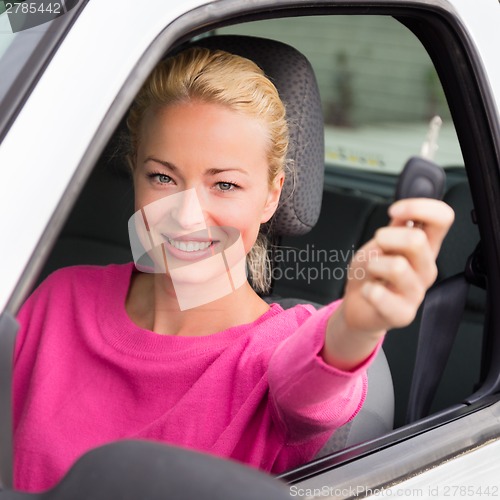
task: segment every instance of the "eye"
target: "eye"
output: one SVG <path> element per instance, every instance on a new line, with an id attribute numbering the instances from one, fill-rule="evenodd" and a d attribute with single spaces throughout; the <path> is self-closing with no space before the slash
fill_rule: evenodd
<path id="1" fill-rule="evenodd" d="M 218 182 L 216 185 L 220 191 L 231 191 L 236 189 L 240 187 L 234 183 L 228 182 Z"/>
<path id="2" fill-rule="evenodd" d="M 165 174 L 159 173 L 150 173 L 152 174 L 148 174 L 148 177 L 153 180 L 160 184 L 170 184 L 174 182 L 172 178 L 169 176 Z"/>

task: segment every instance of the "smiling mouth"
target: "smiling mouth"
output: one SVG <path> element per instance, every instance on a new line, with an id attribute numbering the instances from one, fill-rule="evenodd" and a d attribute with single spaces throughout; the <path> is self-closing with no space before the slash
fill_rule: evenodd
<path id="1" fill-rule="evenodd" d="M 203 251 L 217 243 L 216 241 L 199 241 L 177 240 L 167 237 L 166 239 L 170 245 L 179 250 L 186 252 L 190 252 Z"/>

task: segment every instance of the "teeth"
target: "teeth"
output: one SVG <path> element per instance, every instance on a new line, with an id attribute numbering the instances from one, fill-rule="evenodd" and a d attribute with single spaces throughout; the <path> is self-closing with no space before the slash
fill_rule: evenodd
<path id="1" fill-rule="evenodd" d="M 168 242 L 173 246 L 178 249 L 187 252 L 191 252 L 196 251 L 203 250 L 207 248 L 211 245 L 210 241 L 205 242 L 193 241 L 181 241 L 175 240 L 168 238 Z"/>

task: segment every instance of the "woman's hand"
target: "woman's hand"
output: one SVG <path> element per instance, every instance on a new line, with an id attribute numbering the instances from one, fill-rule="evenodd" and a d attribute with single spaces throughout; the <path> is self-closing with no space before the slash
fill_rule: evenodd
<path id="1" fill-rule="evenodd" d="M 367 358 L 388 329 L 406 326 L 413 320 L 427 290 L 434 282 L 437 276 L 436 258 L 444 238 L 454 219 L 453 210 L 443 202 L 431 199 L 418 198 L 399 200 L 388 209 L 392 220 L 389 226 L 379 229 L 371 240 L 356 253 L 351 264 L 343 302 L 329 320 L 324 348 L 322 354 L 326 362 L 341 369 L 348 370 L 353 369 Z M 415 221 L 415 227 L 407 227 L 407 221 Z"/>

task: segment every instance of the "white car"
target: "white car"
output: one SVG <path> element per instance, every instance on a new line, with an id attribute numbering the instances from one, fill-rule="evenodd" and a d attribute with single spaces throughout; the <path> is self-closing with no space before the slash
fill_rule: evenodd
<path id="1" fill-rule="evenodd" d="M 143 81 L 162 57 L 186 43 L 217 44 L 223 34 L 238 37 L 234 46 L 245 53 L 252 37 L 263 39 L 262 58 L 277 58 L 267 40 L 283 42 L 301 52 L 314 68 L 321 99 L 312 121 L 301 124 L 298 152 L 304 157 L 298 180 L 314 185 L 316 208 L 307 206 L 305 229 L 277 234 L 273 293 L 268 300 L 291 299 L 323 305 L 341 296 L 351 255 L 378 227 L 385 224 L 399 173 L 409 156 L 418 155 L 432 116 L 439 115 L 443 122 L 435 159 L 448 173 L 444 198 L 456 211 L 456 221 L 438 257 L 439 277 L 415 322 L 403 331 L 388 332 L 379 363 L 369 375 L 370 388 L 366 408 L 350 425 L 336 432 L 319 458 L 271 480 L 293 498 L 415 497 L 426 498 L 500 498 L 500 333 L 500 210 L 500 64 L 498 56 L 500 13 L 499 0 L 187 0 L 175 2 L 167 0 L 124 1 L 123 0 L 0 1 L 0 328 L 2 377 L 0 383 L 0 474 L 4 486 L 0 498 L 11 498 L 11 456 L 10 385 L 11 351 L 17 326 L 15 315 L 30 292 L 50 271 L 71 264 L 103 264 L 131 260 L 126 221 L 133 213 L 130 185 L 117 144 L 126 112 Z M 308 171 L 309 156 L 319 151 L 308 143 L 309 126 L 321 130 L 320 170 Z M 216 465 L 193 462 L 192 480 L 206 481 L 209 474 L 218 474 Z M 79 490 L 79 494 L 56 488 L 53 498 L 99 498 L 98 493 Z M 282 74 L 275 76 L 292 86 L 298 68 L 281 59 Z M 108 485 L 103 498 L 127 498 Z M 135 485 L 147 493 L 147 478 Z M 236 479 L 229 474 L 224 480 L 229 485 Z M 242 490 L 233 498 L 247 498 Z"/>

